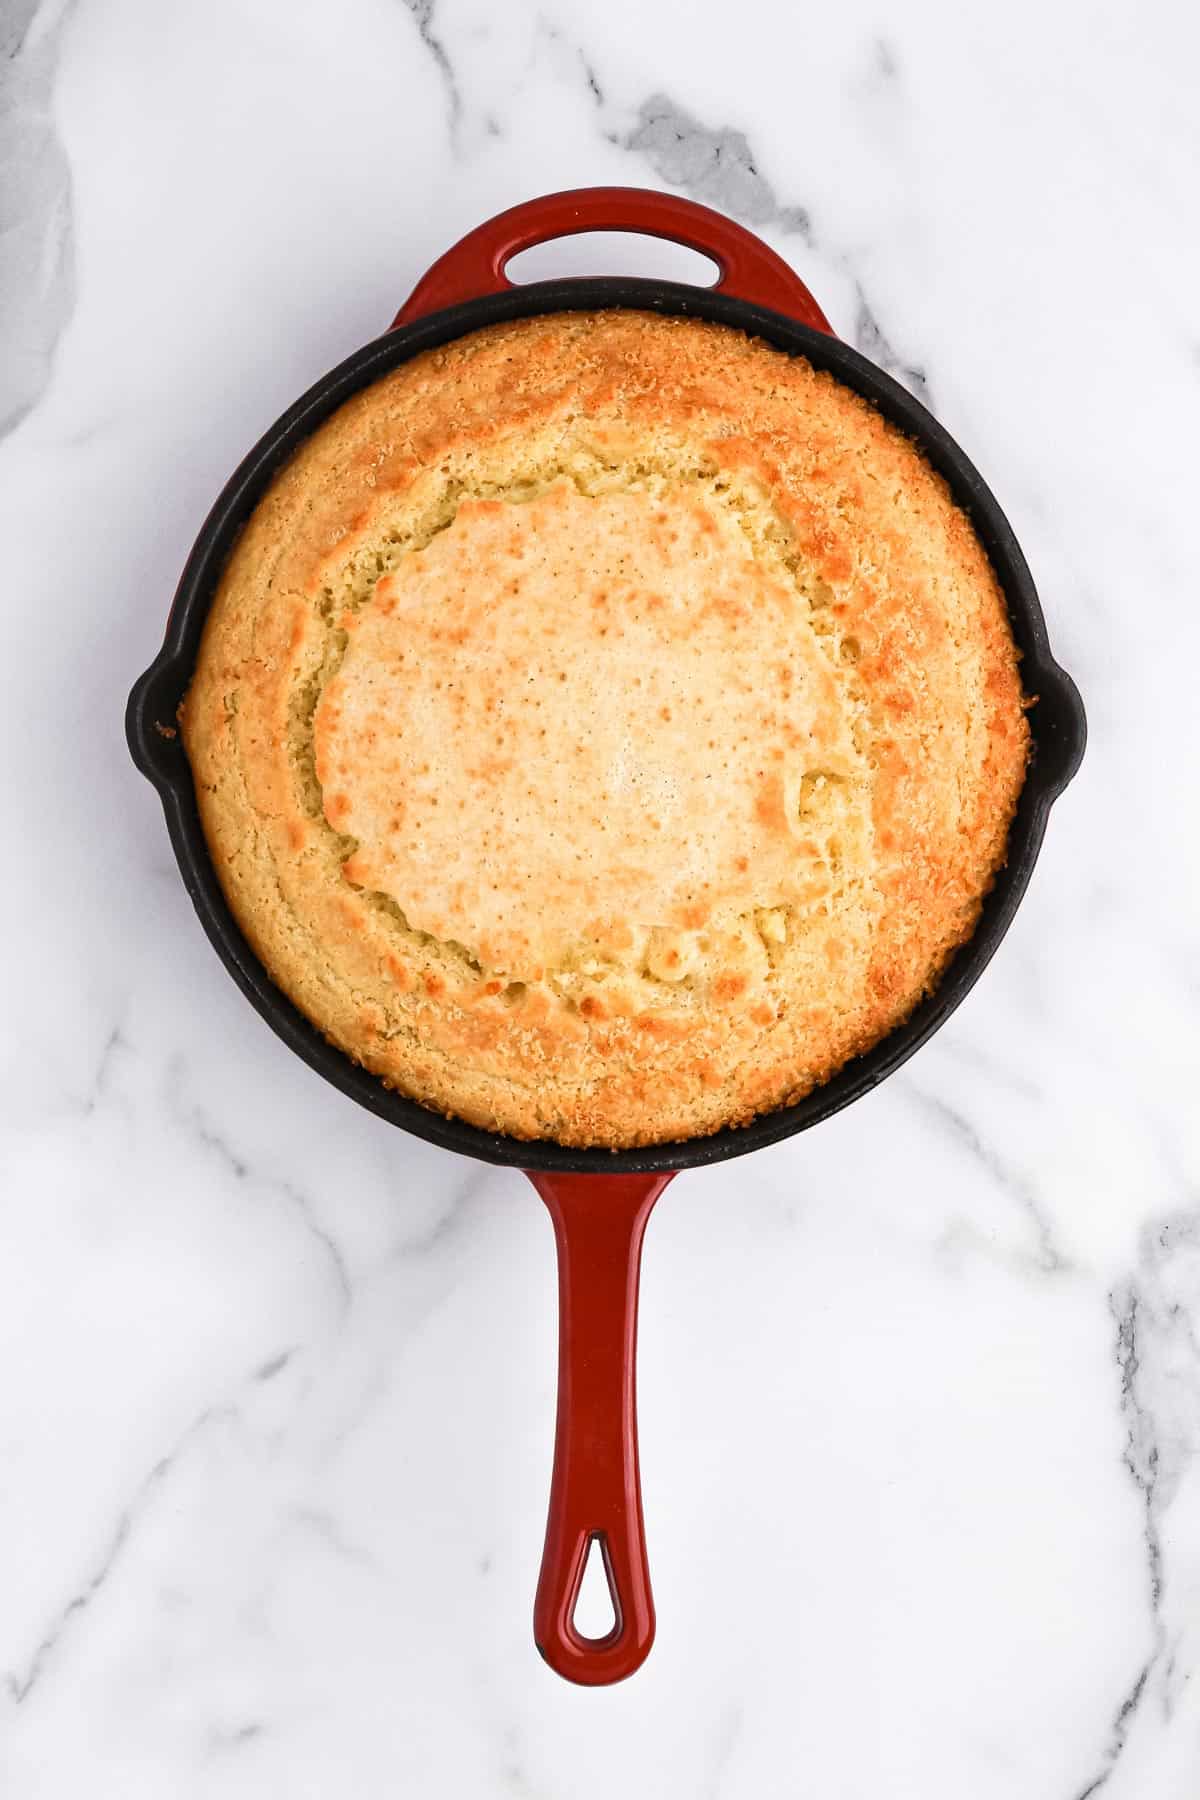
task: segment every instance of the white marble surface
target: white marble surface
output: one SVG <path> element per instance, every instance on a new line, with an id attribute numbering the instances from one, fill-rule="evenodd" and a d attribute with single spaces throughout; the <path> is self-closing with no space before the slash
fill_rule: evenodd
<path id="1" fill-rule="evenodd" d="M 1196 10 L 1177 2 L 885 8 L 495 0 L 4 0 L 0 8 L 0 490 L 5 646 L 4 1082 L 0 1088 L 0 1790 L 8 1800 L 442 1797 L 896 1800 L 1193 1800 L 1200 1791 L 1200 963 L 1197 933 L 1195 423 L 1200 370 Z M 126 689 L 157 646 L 174 580 L 207 505 L 241 453 L 303 386 L 384 325 L 423 267 L 467 226 L 533 191 L 594 181 L 678 187 L 751 220 L 806 275 L 839 330 L 918 387 L 994 482 L 1038 575 L 1057 651 L 1086 694 L 1093 738 L 1003 953 L 953 1023 L 886 1088 L 804 1139 L 675 1185 L 650 1225 L 640 1379 L 645 1489 L 660 1626 L 650 1664 L 618 1690 L 574 1691 L 539 1664 L 529 1634 L 552 1436 L 554 1323 L 550 1224 L 520 1177 L 456 1161 L 361 1114 L 283 1051 L 222 974 L 179 885 L 154 794 L 129 765 L 120 723 Z"/>

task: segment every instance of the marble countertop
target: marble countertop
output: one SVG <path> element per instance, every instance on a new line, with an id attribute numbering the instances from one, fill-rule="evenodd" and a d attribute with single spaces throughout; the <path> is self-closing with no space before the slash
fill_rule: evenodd
<path id="1" fill-rule="evenodd" d="M 319 0 L 9 0 L 0 10 L 0 470 L 7 678 L 0 727 L 10 848 L 0 894 L 7 948 L 0 1111 L 0 1788 L 8 1800 L 455 1797 L 896 1800 L 1191 1800 L 1200 1790 L 1200 914 L 1195 797 L 1195 411 L 1200 373 L 1195 15 L 1167 0 L 1133 11 L 1024 1 L 999 9 L 835 7 L 815 17 L 762 0 L 616 1 Z M 946 1030 L 879 1091 L 804 1138 L 673 1185 L 646 1239 L 640 1372 L 643 1474 L 660 1635 L 644 1671 L 612 1691 L 573 1690 L 539 1664 L 529 1632 L 552 1444 L 555 1319 L 550 1223 L 522 1178 L 438 1153 L 358 1111 L 283 1050 L 218 967 L 177 878 L 156 797 L 130 766 L 121 731 L 125 692 L 156 648 L 177 574 L 210 501 L 241 454 L 304 386 L 387 323 L 423 268 L 466 228 L 533 192 L 600 181 L 682 190 L 752 223 L 807 279 L 838 330 L 921 395 L 992 481 L 1039 579 L 1055 649 L 1086 695 L 1093 738 L 1002 953 Z M 617 246 L 610 268 L 674 271 L 679 257 L 640 243 Z M 538 269 L 579 272 L 583 251 L 562 245 Z"/>

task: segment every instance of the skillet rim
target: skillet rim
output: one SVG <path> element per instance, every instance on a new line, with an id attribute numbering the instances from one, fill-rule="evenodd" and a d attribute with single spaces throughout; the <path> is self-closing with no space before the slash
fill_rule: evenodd
<path id="1" fill-rule="evenodd" d="M 964 1000 L 999 947 L 1026 890 L 1044 838 L 1050 807 L 1077 771 L 1086 743 L 1086 720 L 1078 689 L 1051 654 L 1041 604 L 1025 558 L 999 503 L 965 452 L 917 399 L 859 352 L 833 336 L 731 295 L 677 283 L 617 276 L 532 283 L 454 306 L 393 329 L 363 346 L 312 385 L 261 437 L 228 480 L 200 531 L 180 577 L 161 650 L 133 687 L 126 710 L 127 739 L 134 762 L 160 793 L 173 850 L 186 888 L 208 937 L 245 996 L 287 1046 L 340 1091 L 381 1118 L 433 1144 L 490 1163 L 530 1170 L 601 1174 L 668 1171 L 715 1164 L 772 1144 L 823 1121 L 879 1085 L 923 1045 Z M 973 937 L 955 953 L 937 987 L 902 1024 L 802 1100 L 711 1136 L 631 1149 L 582 1149 L 501 1135 L 431 1111 L 385 1085 L 326 1039 L 272 980 L 241 934 L 220 888 L 200 822 L 187 758 L 176 730 L 176 711 L 191 678 L 200 638 L 222 571 L 240 531 L 280 466 L 351 395 L 418 354 L 488 325 L 551 312 L 627 308 L 700 318 L 739 328 L 828 371 L 859 393 L 916 442 L 973 522 L 1004 591 L 1026 691 L 1037 698 L 1029 714 L 1034 751 L 1009 836 L 1008 856 L 987 896 Z"/>

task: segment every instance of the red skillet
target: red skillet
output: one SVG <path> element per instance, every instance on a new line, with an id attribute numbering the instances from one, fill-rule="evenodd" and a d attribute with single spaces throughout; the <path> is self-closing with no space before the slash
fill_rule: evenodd
<path id="1" fill-rule="evenodd" d="M 1073 775 L 1083 753 L 1086 723 L 1077 690 L 1050 654 L 1038 597 L 1024 559 L 1000 508 L 965 454 L 907 391 L 838 339 L 800 278 L 760 240 L 721 215 L 679 197 L 638 189 L 590 189 L 548 196 L 511 209 L 469 234 L 428 270 L 386 334 L 333 370 L 284 415 L 241 464 L 209 515 L 181 578 L 162 650 L 130 694 L 126 727 L 134 761 L 159 789 L 180 871 L 211 941 L 246 995 L 288 1045 L 343 1092 L 405 1130 L 469 1156 L 523 1167 L 552 1214 L 558 1252 L 560 1313 L 558 1417 L 546 1541 L 534 1610 L 535 1639 L 544 1659 L 565 1678 L 588 1685 L 614 1682 L 633 1672 L 649 1654 L 655 1626 L 643 1528 L 635 1412 L 635 1346 L 640 1249 L 650 1210 L 675 1171 L 737 1156 L 806 1128 L 850 1103 L 898 1067 L 948 1017 L 979 976 L 1011 921 L 1038 854 L 1051 803 Z M 392 1092 L 326 1042 L 272 983 L 235 926 L 211 865 L 175 723 L 217 581 L 233 542 L 283 460 L 350 395 L 419 352 L 500 320 L 546 312 L 626 306 L 696 316 L 743 328 L 836 374 L 917 441 L 971 516 L 1004 588 L 1028 691 L 1039 697 L 1030 717 L 1036 752 L 1012 832 L 1008 862 L 987 900 L 975 935 L 956 957 L 938 989 L 901 1028 L 806 1099 L 736 1132 L 641 1151 L 576 1151 L 551 1143 L 523 1143 L 439 1116 Z M 721 272 L 714 288 L 615 277 L 509 285 L 504 266 L 521 249 L 575 232 L 629 230 L 674 240 L 712 257 Z M 584 1567 L 594 1540 L 604 1559 L 616 1622 L 606 1636 L 588 1639 L 573 1622 Z"/>

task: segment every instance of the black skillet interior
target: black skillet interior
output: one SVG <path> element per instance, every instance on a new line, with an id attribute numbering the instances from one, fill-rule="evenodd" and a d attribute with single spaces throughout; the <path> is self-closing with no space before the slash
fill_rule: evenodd
<path id="1" fill-rule="evenodd" d="M 430 315 L 367 344 L 309 390 L 260 440 L 229 481 L 201 530 L 180 580 L 162 650 L 133 688 L 127 710 L 127 737 L 135 763 L 159 790 L 184 883 L 213 946 L 247 997 L 287 1045 L 337 1088 L 382 1118 L 445 1148 L 488 1161 L 530 1169 L 613 1173 L 677 1169 L 714 1163 L 769 1145 L 831 1116 L 890 1075 L 947 1019 L 979 978 L 1014 916 L 1036 861 L 1051 804 L 1078 769 L 1086 741 L 1085 716 L 1077 688 L 1051 656 L 1037 593 L 1023 555 L 993 495 L 957 444 L 907 391 L 845 343 L 772 312 L 709 290 L 655 281 L 606 278 L 532 284 Z M 970 516 L 1004 587 L 1026 690 L 1037 699 L 1029 714 L 1035 753 L 1010 836 L 1008 860 L 987 897 L 976 932 L 954 958 L 938 987 L 900 1028 L 797 1104 L 764 1115 L 747 1127 L 685 1142 L 621 1151 L 569 1149 L 552 1142 L 516 1140 L 432 1112 L 388 1088 L 327 1041 L 272 982 L 232 919 L 207 851 L 189 768 L 176 728 L 177 709 L 189 683 L 211 599 L 235 540 L 278 469 L 309 435 L 349 396 L 418 353 L 491 323 L 542 313 L 615 307 L 696 316 L 743 329 L 836 375 L 918 443 Z"/>

